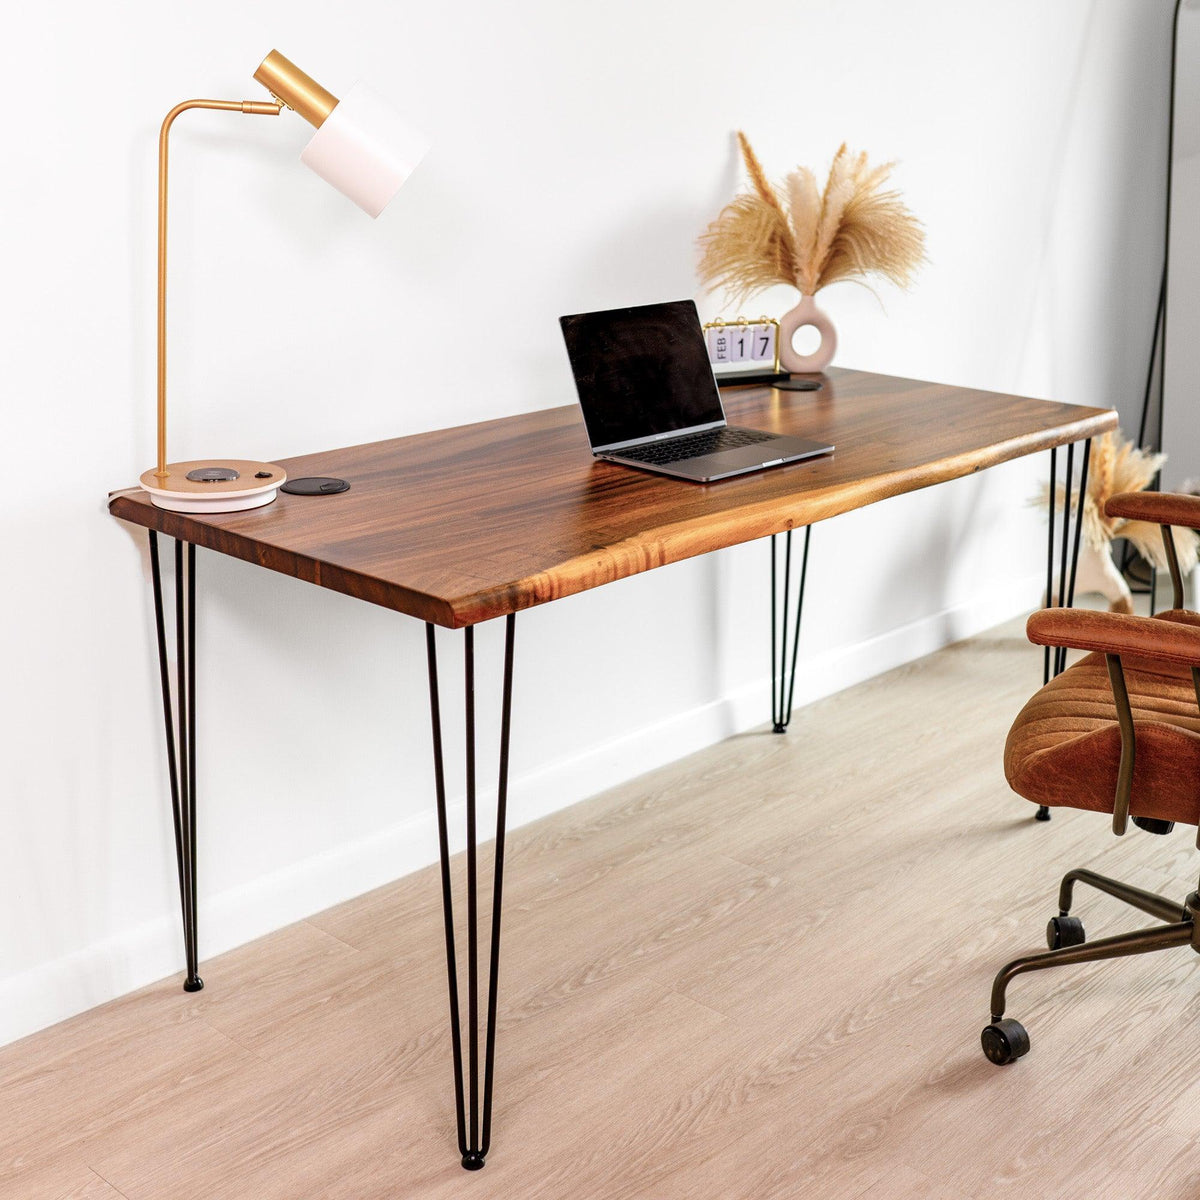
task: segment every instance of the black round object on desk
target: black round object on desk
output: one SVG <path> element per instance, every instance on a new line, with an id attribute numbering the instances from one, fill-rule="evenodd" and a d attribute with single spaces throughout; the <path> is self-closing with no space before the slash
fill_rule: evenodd
<path id="1" fill-rule="evenodd" d="M 821 389 L 822 384 L 819 380 L 808 378 L 794 378 L 778 381 L 770 386 L 781 390 L 800 391 L 815 391 Z"/>
<path id="2" fill-rule="evenodd" d="M 343 479 L 332 477 L 303 477 L 295 479 L 290 479 L 282 485 L 280 490 L 289 494 L 305 496 L 316 496 L 331 495 L 346 492 L 350 487 L 350 483 Z"/>

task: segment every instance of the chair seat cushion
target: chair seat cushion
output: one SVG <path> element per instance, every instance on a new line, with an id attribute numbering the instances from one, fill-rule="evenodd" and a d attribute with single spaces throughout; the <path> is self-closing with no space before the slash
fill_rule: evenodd
<path id="1" fill-rule="evenodd" d="M 1091 653 L 1049 682 L 1024 706 L 1009 734 L 1005 749 L 1005 775 L 1014 790 L 1034 803 L 1112 812 L 1121 753 L 1121 737 L 1104 654 Z M 1200 710 L 1189 667 L 1124 655 L 1122 659 L 1135 727 L 1136 752 L 1130 815 L 1200 824 Z M 1158 617 L 1200 627 L 1200 614 L 1174 609 Z"/>

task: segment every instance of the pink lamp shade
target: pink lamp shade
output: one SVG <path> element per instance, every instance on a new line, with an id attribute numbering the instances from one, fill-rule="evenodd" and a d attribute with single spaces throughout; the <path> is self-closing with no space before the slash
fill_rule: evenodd
<path id="1" fill-rule="evenodd" d="M 367 85 L 359 83 L 351 88 L 330 112 L 301 153 L 301 161 L 375 219 L 383 211 L 428 149 L 428 141 L 404 120 L 385 99 Z"/>

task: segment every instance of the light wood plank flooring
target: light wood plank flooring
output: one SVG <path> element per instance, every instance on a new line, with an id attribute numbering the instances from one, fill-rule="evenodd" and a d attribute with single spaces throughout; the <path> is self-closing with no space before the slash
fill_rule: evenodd
<path id="1" fill-rule="evenodd" d="M 1200 970 L 1187 950 L 1021 978 L 1011 989 L 1011 1011 L 1031 1030 L 1032 1054 L 1005 1070 L 988 1065 L 977 1046 L 992 975 L 1010 955 L 1039 947 L 1062 869 L 1084 864 L 1181 898 L 1193 886 L 1198 863 L 1190 831 L 1113 839 L 1102 817 L 1065 813 L 1043 826 L 1003 782 L 999 756 L 1008 724 L 1040 675 L 1041 658 L 1012 624 L 799 711 L 787 738 L 759 732 L 734 739 L 512 834 L 510 841 L 493 1152 L 485 1171 L 468 1176 L 456 1162 L 438 882 L 430 869 L 202 965 L 209 988 L 188 998 L 174 978 L 0 1050 L 0 1196 L 22 1200 L 392 1198 L 837 1198 L 1180 1198 L 1200 1195 Z M 1085 890 L 1078 908 L 1093 936 L 1149 922 Z"/>

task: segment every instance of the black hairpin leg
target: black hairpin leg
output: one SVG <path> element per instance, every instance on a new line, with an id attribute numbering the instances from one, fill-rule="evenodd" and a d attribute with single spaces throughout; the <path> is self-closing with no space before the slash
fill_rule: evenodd
<path id="1" fill-rule="evenodd" d="M 456 1107 L 458 1145 L 464 1169 L 482 1169 L 490 1146 L 493 1090 L 499 956 L 512 690 L 515 614 L 506 617 L 501 726 L 485 1043 L 481 1110 L 479 1061 L 477 847 L 474 674 L 474 628 L 465 629 L 466 854 L 468 971 L 467 1020 L 467 1076 L 464 1071 L 455 932 L 451 882 L 435 627 L 427 623 L 427 647 L 443 906 Z"/>
<path id="2" fill-rule="evenodd" d="M 1086 497 L 1091 443 L 1091 438 L 1084 440 L 1079 487 L 1080 504 L 1071 503 L 1074 459 L 1074 443 L 1067 446 L 1065 485 L 1061 527 L 1058 606 L 1073 607 L 1082 525 L 1082 499 Z M 1049 608 L 1055 604 L 1054 579 L 1057 449 L 1051 448 L 1047 556 L 1046 603 Z M 1044 684 L 1066 668 L 1066 647 L 1044 647 Z M 1034 817 L 1041 821 L 1051 820 L 1049 807 L 1040 805 Z M 1076 514 L 1072 531 L 1072 511 Z"/>
<path id="3" fill-rule="evenodd" d="M 811 525 L 804 528 L 804 543 L 795 608 L 795 619 L 789 655 L 788 632 L 791 571 L 792 529 L 782 535 L 785 540 L 782 596 L 778 588 L 777 535 L 771 535 L 771 585 L 772 717 L 773 731 L 778 734 L 785 733 L 791 720 L 798 649 L 811 531 Z M 777 614 L 782 609 L 782 622 Z"/>
<path id="4" fill-rule="evenodd" d="M 157 532 L 150 530 L 149 535 L 156 626 L 171 799 L 184 936 L 186 967 L 185 992 L 196 992 L 204 986 L 198 974 L 196 878 L 195 631 L 195 545 L 175 540 L 175 608 L 176 674 L 174 707 L 172 701 L 171 674 L 168 656 L 160 562 Z"/>

